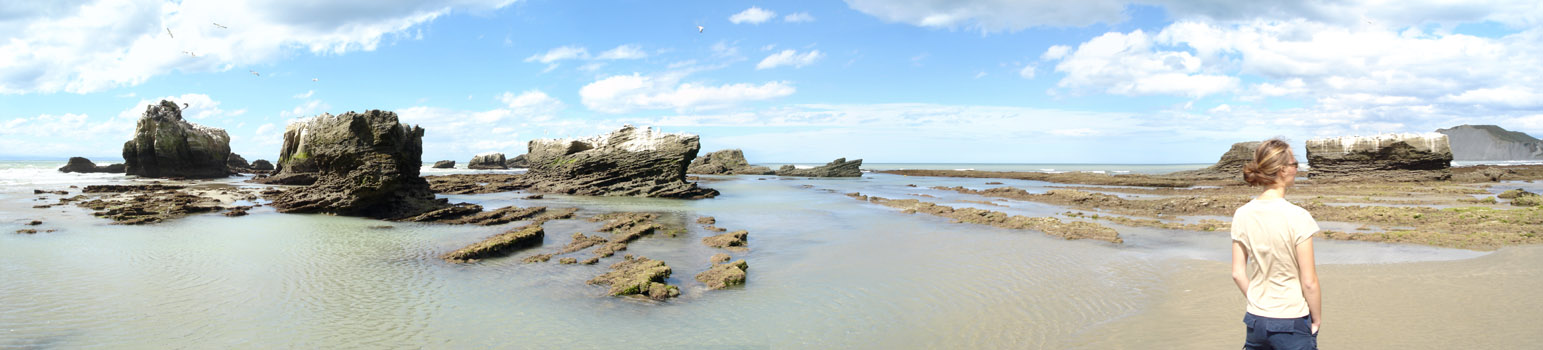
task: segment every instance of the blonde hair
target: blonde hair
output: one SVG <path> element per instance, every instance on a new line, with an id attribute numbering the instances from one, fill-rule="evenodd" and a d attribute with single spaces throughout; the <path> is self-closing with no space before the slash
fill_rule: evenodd
<path id="1" fill-rule="evenodd" d="M 1290 147 L 1287 142 L 1277 137 L 1262 142 L 1255 151 L 1253 160 L 1245 165 L 1243 169 L 1244 180 L 1249 184 L 1255 186 L 1271 186 L 1276 184 L 1279 174 L 1295 160 L 1290 154 Z"/>

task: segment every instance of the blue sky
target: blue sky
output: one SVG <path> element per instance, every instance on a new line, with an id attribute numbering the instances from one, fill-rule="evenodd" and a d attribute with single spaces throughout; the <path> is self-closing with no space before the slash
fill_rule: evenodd
<path id="1" fill-rule="evenodd" d="M 72 0 L 0 6 L 0 158 L 117 158 L 144 106 L 164 98 L 189 104 L 189 121 L 228 130 L 234 151 L 249 159 L 276 158 L 286 124 L 315 114 L 384 109 L 426 129 L 424 160 L 465 160 L 481 152 L 523 153 L 529 139 L 595 135 L 628 123 L 702 135 L 703 152 L 741 147 L 752 162 L 822 162 L 842 156 L 876 162 L 1136 163 L 1204 163 L 1214 161 L 1231 143 L 1283 135 L 1299 146 L 1308 138 L 1427 131 L 1462 124 L 1493 124 L 1543 137 L 1543 7 L 1523 1 L 1456 5 L 1441 2 L 1092 0 L 1083 2 L 978 0 L 720 1 L 551 1 L 547 0 L 237 1 Z"/>

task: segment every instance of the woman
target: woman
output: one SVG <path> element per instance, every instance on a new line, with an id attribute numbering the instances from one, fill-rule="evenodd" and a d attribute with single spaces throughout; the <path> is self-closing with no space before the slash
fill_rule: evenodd
<path id="1" fill-rule="evenodd" d="M 1322 321 L 1321 298 L 1315 266 L 1312 237 L 1320 228 L 1308 212 L 1284 199 L 1286 189 L 1292 186 L 1298 170 L 1298 164 L 1288 144 L 1280 139 L 1272 139 L 1263 142 L 1255 152 L 1253 160 L 1243 168 L 1244 178 L 1250 185 L 1265 187 L 1265 191 L 1236 211 L 1232 223 L 1232 277 L 1247 300 L 1247 311 L 1243 321 L 1248 329 L 1244 349 L 1317 349 L 1316 338 Z"/>

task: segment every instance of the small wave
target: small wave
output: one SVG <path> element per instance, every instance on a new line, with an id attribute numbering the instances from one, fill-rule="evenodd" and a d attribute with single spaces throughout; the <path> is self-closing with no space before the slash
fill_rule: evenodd
<path id="1" fill-rule="evenodd" d="M 977 169 L 972 168 L 962 168 L 960 169 L 952 169 L 955 171 L 973 171 Z"/>

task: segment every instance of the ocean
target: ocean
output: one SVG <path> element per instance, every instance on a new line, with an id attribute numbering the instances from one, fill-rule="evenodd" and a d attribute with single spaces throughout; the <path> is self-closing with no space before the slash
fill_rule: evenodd
<path id="1" fill-rule="evenodd" d="M 116 226 L 78 207 L 31 208 L 58 196 L 33 194 L 33 189 L 79 191 L 70 185 L 150 183 L 118 174 L 64 174 L 54 171 L 63 161 L 0 162 L 0 344 L 0 348 L 596 348 L 648 347 L 699 349 L 841 348 L 1063 348 L 1101 326 L 1147 311 L 1186 260 L 1226 261 L 1230 255 L 1228 234 L 1116 226 L 1126 243 L 1071 241 L 1034 232 L 955 223 L 943 218 L 912 214 L 846 197 L 849 192 L 995 210 L 1015 215 L 1056 216 L 1068 209 L 1031 202 L 1008 201 L 994 207 L 974 202 L 985 198 L 927 188 L 933 186 L 995 187 L 990 180 L 1038 193 L 1062 185 L 1020 180 L 913 177 L 875 173 L 848 179 L 785 179 L 773 176 L 702 176 L 701 185 L 723 192 L 717 199 L 691 200 L 546 195 L 544 199 L 526 199 L 523 193 L 441 196 L 490 208 L 509 206 L 577 207 L 579 219 L 614 211 L 649 211 L 690 223 L 700 216 L 715 216 L 718 227 L 749 231 L 749 252 L 729 254 L 750 264 L 745 286 L 709 291 L 692 277 L 708 268 L 708 256 L 722 251 L 699 244 L 710 232 L 692 223 L 684 235 L 644 237 L 622 252 L 665 261 L 674 271 L 667 282 L 681 287 L 681 297 L 661 302 L 604 296 L 605 287 L 585 284 L 621 257 L 608 258 L 595 265 L 525 264 L 521 258 L 563 246 L 576 231 L 593 235 L 599 224 L 580 219 L 548 221 L 543 246 L 472 264 L 449 264 L 437 256 L 523 223 L 487 227 L 393 222 L 323 215 L 281 214 L 262 206 L 239 218 L 208 213 L 148 226 Z M 1407 245 L 1319 240 L 1319 264 L 1381 264 L 1468 259 L 1486 252 Z M 1204 165 L 946 164 L 865 164 L 865 168 L 956 169 L 1019 171 L 1092 171 L 1150 173 L 1192 169 Z M 200 186 L 266 186 L 244 183 L 246 176 L 199 182 Z M 475 172 L 424 168 L 424 175 Z M 10 233 L 25 228 L 54 231 L 28 235 Z"/>

